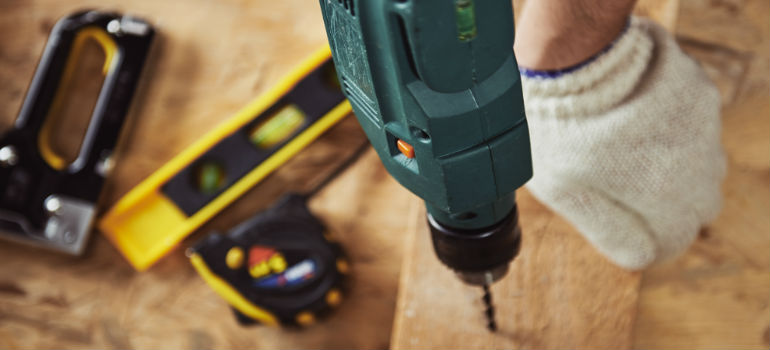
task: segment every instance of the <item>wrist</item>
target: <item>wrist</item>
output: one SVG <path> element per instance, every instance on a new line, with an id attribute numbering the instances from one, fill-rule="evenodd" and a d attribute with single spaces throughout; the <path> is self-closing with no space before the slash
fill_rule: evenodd
<path id="1" fill-rule="evenodd" d="M 599 0 L 576 0 L 572 1 L 552 0 L 527 1 L 519 20 L 514 47 L 519 66 L 532 70 L 555 71 L 575 66 L 594 57 L 605 49 L 622 34 L 628 23 L 628 18 L 636 0 L 619 0 L 607 3 Z"/>
<path id="2" fill-rule="evenodd" d="M 568 72 L 559 74 L 565 71 L 541 71 L 527 72 L 526 68 L 519 67 L 521 72 L 523 93 L 528 115 L 546 115 L 555 117 L 588 115 L 596 113 L 616 105 L 633 91 L 649 66 L 656 40 L 651 33 L 655 27 L 653 23 L 643 19 L 632 17 L 628 29 L 612 43 L 611 49 L 597 55 L 594 59 L 582 64 Z"/>
<path id="3" fill-rule="evenodd" d="M 544 78 L 555 78 L 559 76 L 573 72 L 589 64 L 605 53 L 612 49 L 613 47 L 623 35 L 627 32 L 631 22 L 630 16 L 626 21 L 624 26 L 614 39 L 612 40 L 592 55 L 576 63 L 569 63 L 565 61 L 563 64 L 554 64 L 550 65 L 542 64 L 535 64 L 536 67 L 551 66 L 557 66 L 562 68 L 549 69 L 545 68 L 531 68 L 532 66 L 520 62 L 519 68 L 521 75 L 533 78 L 537 77 Z M 596 50 L 592 50 L 589 52 L 593 52 Z"/>

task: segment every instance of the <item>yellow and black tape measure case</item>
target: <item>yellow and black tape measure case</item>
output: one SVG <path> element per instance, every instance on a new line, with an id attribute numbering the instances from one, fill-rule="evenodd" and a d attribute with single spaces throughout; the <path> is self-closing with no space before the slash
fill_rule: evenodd
<path id="1" fill-rule="evenodd" d="M 308 326 L 327 314 L 342 301 L 344 277 L 349 272 L 349 265 L 340 245 L 329 240 L 325 226 L 308 209 L 306 196 L 295 194 L 287 194 L 269 208 L 239 225 L 226 234 L 212 233 L 189 249 L 188 255 L 193 266 L 206 283 L 229 303 L 241 324 L 259 324 L 289 326 Z"/>

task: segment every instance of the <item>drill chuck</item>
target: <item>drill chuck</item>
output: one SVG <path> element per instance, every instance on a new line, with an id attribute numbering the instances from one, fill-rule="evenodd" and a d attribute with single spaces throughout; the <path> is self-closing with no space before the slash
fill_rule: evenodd
<path id="1" fill-rule="evenodd" d="M 518 222 L 518 211 L 515 205 L 510 213 L 497 223 L 488 227 L 477 229 L 465 229 L 449 227 L 437 221 L 432 215 L 428 213 L 428 223 L 430 228 L 434 250 L 439 260 L 445 265 L 457 273 L 459 278 L 469 285 L 488 285 L 504 277 L 508 270 L 509 263 L 513 260 L 520 250 L 521 238 L 521 232 Z"/>

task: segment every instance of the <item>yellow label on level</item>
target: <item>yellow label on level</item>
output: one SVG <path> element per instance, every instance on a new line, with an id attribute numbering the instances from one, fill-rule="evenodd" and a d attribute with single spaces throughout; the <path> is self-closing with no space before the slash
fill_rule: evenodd
<path id="1" fill-rule="evenodd" d="M 283 107 L 277 112 L 272 115 L 266 120 L 253 129 L 249 136 L 252 143 L 256 146 L 263 149 L 270 148 L 286 140 L 297 130 L 303 125 L 306 115 L 294 103 Z"/>

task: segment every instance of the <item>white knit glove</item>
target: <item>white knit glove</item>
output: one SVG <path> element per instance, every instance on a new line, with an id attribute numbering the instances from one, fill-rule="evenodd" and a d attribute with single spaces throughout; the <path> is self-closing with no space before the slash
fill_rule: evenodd
<path id="1" fill-rule="evenodd" d="M 670 34 L 649 20 L 633 18 L 629 27 L 609 50 L 590 63 L 570 73 L 546 78 L 523 75 L 523 89 L 532 145 L 534 176 L 527 186 L 536 197 L 571 222 L 599 251 L 616 264 L 629 269 L 639 269 L 681 253 L 690 245 L 700 228 L 717 217 L 721 204 L 720 185 L 727 169 L 720 139 L 720 98 L 716 89 L 696 63 L 682 52 Z"/>

